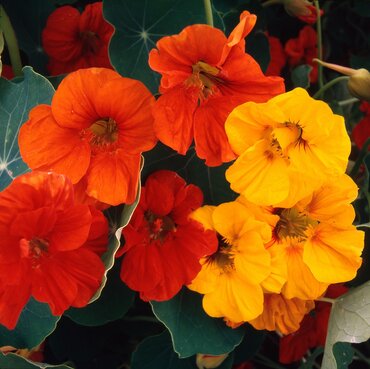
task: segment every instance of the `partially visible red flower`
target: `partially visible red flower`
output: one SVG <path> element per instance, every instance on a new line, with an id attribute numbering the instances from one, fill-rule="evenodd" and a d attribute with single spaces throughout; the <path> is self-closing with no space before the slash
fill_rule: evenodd
<path id="1" fill-rule="evenodd" d="M 37 300 L 48 304 L 53 315 L 60 315 L 71 306 L 81 307 L 86 305 L 100 285 L 105 268 L 100 258 L 101 253 L 105 251 L 108 241 L 108 227 L 106 219 L 101 212 L 88 206 L 74 203 L 73 184 L 65 176 L 47 172 L 32 172 L 16 178 L 0 195 L 0 323 L 11 329 L 15 327 L 21 312 L 31 296 Z"/>
<path id="2" fill-rule="evenodd" d="M 108 56 L 108 44 L 114 30 L 112 26 L 104 20 L 102 10 L 102 2 L 98 2 L 87 5 L 81 15 L 77 9 L 71 6 L 63 6 L 56 9 L 49 17 L 45 28 L 42 33 L 42 42 L 45 52 L 49 55 L 50 59 L 47 67 L 50 74 L 53 75 L 68 73 L 81 68 L 96 67 L 101 67 L 112 68 Z"/>
<path id="3" fill-rule="evenodd" d="M 360 120 L 353 129 L 352 132 L 352 138 L 354 142 L 359 149 L 361 149 L 366 141 L 370 136 L 370 103 L 369 103 L 365 101 L 360 104 L 360 110 L 365 113 L 364 117 Z"/>
<path id="4" fill-rule="evenodd" d="M 317 48 L 317 40 L 316 31 L 310 26 L 306 26 L 301 29 L 297 38 L 291 39 L 286 42 L 285 47 L 285 52 L 288 58 L 288 63 L 291 67 L 295 67 L 302 64 L 308 64 L 313 68 L 310 73 L 310 82 L 314 84 L 317 80 L 318 74 L 318 67 L 317 63 L 312 62 L 312 59 L 317 57 L 318 53 Z"/>
<path id="5" fill-rule="evenodd" d="M 1 77 L 5 77 L 3 78 L 10 80 L 15 77 L 12 67 L 9 65 L 3 64 L 2 66 Z"/>
<path id="6" fill-rule="evenodd" d="M 152 107 L 154 98 L 147 88 L 139 81 L 122 77 L 114 71 L 103 68 L 88 68 L 74 72 L 65 77 L 56 91 L 51 106 L 39 105 L 32 109 L 28 121 L 21 127 L 19 135 L 19 146 L 23 160 L 33 169 L 53 171 L 67 175 L 78 188 L 79 199 L 84 199 L 83 190 L 90 197 L 102 203 L 113 205 L 133 202 L 136 196 L 140 171 L 141 153 L 151 149 L 157 141 L 153 129 Z"/>
<path id="7" fill-rule="evenodd" d="M 319 346 L 325 346 L 328 322 L 331 309 L 331 305 L 329 302 L 317 301 L 316 300 L 315 309 L 304 317 L 300 327 L 296 332 L 285 336 L 280 339 L 279 362 L 286 364 L 300 360 L 306 353 L 310 349 Z M 335 284 L 329 286 L 325 296 L 331 298 L 336 298 L 347 292 L 349 289 L 341 284 Z"/>
<path id="8" fill-rule="evenodd" d="M 305 0 L 282 0 L 286 11 L 290 16 L 296 17 L 302 21 L 309 24 L 313 24 L 317 22 L 318 14 L 316 8 L 311 1 Z M 324 14 L 323 10 L 320 10 L 320 17 Z"/>
<path id="9" fill-rule="evenodd" d="M 270 60 L 269 64 L 265 73 L 268 76 L 279 76 L 286 63 L 287 58 L 282 44 L 279 38 L 272 36 L 267 36 L 268 38 L 270 53 Z"/>
<path id="10" fill-rule="evenodd" d="M 243 102 L 250 101 L 263 102 L 276 95 L 285 91 L 283 78 L 277 77 L 266 77 L 262 72 L 258 64 L 250 55 L 245 52 L 245 43 L 244 39 L 250 32 L 256 23 L 256 16 L 245 10 L 240 17 L 240 22 L 227 39 L 221 30 L 205 25 L 198 24 L 186 27 L 177 35 L 164 37 L 157 42 L 157 49 L 153 49 L 149 55 L 149 66 L 162 75 L 160 86 L 161 95 L 155 104 L 153 111 L 155 132 L 160 141 L 169 146 L 181 154 L 185 154 L 194 139 L 196 152 L 199 157 L 206 160 L 206 164 L 210 166 L 216 166 L 232 160 L 236 157 L 228 142 L 224 127 L 225 120 L 233 108 Z"/>
<path id="11" fill-rule="evenodd" d="M 154 300 L 159 301 L 168 300 L 178 293 L 182 286 L 191 283 L 201 269 L 199 259 L 213 253 L 217 250 L 218 243 L 216 235 L 213 231 L 204 231 L 202 225 L 188 217 L 191 212 L 202 205 L 203 197 L 201 190 L 195 185 L 186 185 L 185 181 L 174 172 L 165 170 L 161 170 L 154 173 L 149 176 L 142 190 L 140 201 L 128 226 L 123 229 L 122 233 L 125 239 L 125 244 L 119 253 L 124 255 L 121 271 L 121 279 L 132 289 L 140 292 L 140 297 L 144 300 Z"/>

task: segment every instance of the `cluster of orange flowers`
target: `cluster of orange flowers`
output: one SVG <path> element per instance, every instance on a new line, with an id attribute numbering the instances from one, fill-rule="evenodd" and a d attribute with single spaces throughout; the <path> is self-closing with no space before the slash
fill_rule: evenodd
<path id="1" fill-rule="evenodd" d="M 258 329 L 278 330 L 285 334 L 297 330 L 304 315 L 314 307 L 314 301 L 324 294 L 330 284 L 347 281 L 354 277 L 361 263 L 363 234 L 352 225 L 355 215 L 351 202 L 357 197 L 357 187 L 345 173 L 350 149 L 350 142 L 342 117 L 334 114 L 326 103 L 314 100 L 301 88 L 286 93 L 283 79 L 277 76 L 264 76 L 257 62 L 245 50 L 245 38 L 256 24 L 256 16 L 244 10 L 238 24 L 227 38 L 219 29 L 204 25 L 187 26 L 180 34 L 162 38 L 149 55 L 149 66 L 161 74 L 160 97 L 156 100 L 141 82 L 123 77 L 108 68 L 86 68 L 70 73 L 60 84 L 50 105 L 37 105 L 19 131 L 19 146 L 23 160 L 35 171 L 18 178 L 0 194 L 0 237 L 5 240 L 0 249 L 1 276 L 0 301 L 0 322 L 10 328 L 14 327 L 21 311 L 30 296 L 49 304 L 54 314 L 61 314 L 70 306 L 85 306 L 99 286 L 104 270 L 100 257 L 107 247 L 107 223 L 100 209 L 124 203 L 133 203 L 137 195 L 142 153 L 152 149 L 159 140 L 184 155 L 194 140 L 196 153 L 210 167 L 235 160 L 225 174 L 232 189 L 240 195 L 236 200 L 216 206 L 201 206 L 203 199 L 199 188 L 188 184 L 174 172 L 162 171 L 153 174 L 147 179 L 137 208 L 130 223 L 123 231 L 125 243 L 120 253 L 124 255 L 120 277 L 145 300 L 163 301 L 172 298 L 184 285 L 203 295 L 203 308 L 211 317 L 223 317 L 233 328 L 247 321 Z M 73 25 L 83 27 L 85 18 L 70 9 Z M 82 40 L 93 48 L 98 46 L 87 32 Z M 73 61 L 77 67 L 87 67 L 78 58 Z M 55 71 L 60 67 L 52 60 L 49 67 Z M 56 40 L 44 32 L 44 42 Z M 110 36 L 112 29 L 106 26 L 105 34 Z M 19 293 L 10 297 L 15 286 Z M 9 278 L 10 267 L 14 277 Z M 24 275 L 30 276 L 24 284 Z"/>

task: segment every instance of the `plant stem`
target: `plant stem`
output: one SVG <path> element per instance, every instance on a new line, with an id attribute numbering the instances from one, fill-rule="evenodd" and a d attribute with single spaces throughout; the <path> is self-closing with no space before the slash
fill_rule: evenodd
<path id="1" fill-rule="evenodd" d="M 277 4 L 281 4 L 281 0 L 268 0 L 260 5 L 262 5 L 262 7 L 266 7 Z"/>
<path id="2" fill-rule="evenodd" d="M 206 17 L 206 21 L 208 25 L 212 27 L 214 26 L 213 22 L 213 18 L 212 9 L 211 0 L 203 0 L 204 4 L 204 6 Z"/>
<path id="3" fill-rule="evenodd" d="M 8 50 L 13 71 L 16 76 L 22 76 L 23 74 L 22 70 L 22 66 L 20 54 L 18 44 L 14 30 L 11 24 L 10 20 L 3 7 L 0 4 L 0 29 L 3 33 Z"/>
<path id="4" fill-rule="evenodd" d="M 348 98 L 350 99 L 343 100 L 338 102 L 339 107 L 340 106 L 344 106 L 352 104 L 357 102 L 360 100 L 357 98 Z"/>
<path id="5" fill-rule="evenodd" d="M 318 98 L 322 95 L 322 93 L 329 89 L 330 88 L 334 85 L 342 81 L 346 81 L 350 78 L 347 76 L 340 76 L 330 81 L 324 85 L 315 93 L 313 97 L 317 99 Z"/>
<path id="6" fill-rule="evenodd" d="M 321 61 L 323 57 L 322 44 L 322 35 L 321 18 L 319 0 L 314 0 L 314 2 L 317 14 L 316 28 L 317 32 L 317 37 L 318 57 Z M 318 79 L 319 89 L 320 89 L 324 86 L 323 77 L 323 68 L 319 63 L 318 70 Z"/>
<path id="7" fill-rule="evenodd" d="M 335 299 L 330 298 L 326 297 L 322 297 L 318 299 L 315 301 L 326 302 L 333 304 L 335 301 Z"/>
<path id="8" fill-rule="evenodd" d="M 362 163 L 365 156 L 367 155 L 369 147 L 370 147 L 370 138 L 368 138 L 365 142 L 351 170 L 349 174 L 352 178 L 356 175 Z"/>
<path id="9" fill-rule="evenodd" d="M 261 354 L 256 354 L 256 358 L 260 361 L 265 365 L 275 369 L 285 369 L 284 367 L 278 364 Z"/>

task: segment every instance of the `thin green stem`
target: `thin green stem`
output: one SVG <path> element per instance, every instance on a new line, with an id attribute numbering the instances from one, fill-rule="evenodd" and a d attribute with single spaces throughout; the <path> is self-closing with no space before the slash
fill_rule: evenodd
<path id="1" fill-rule="evenodd" d="M 342 81 L 348 81 L 349 77 L 347 76 L 340 76 L 330 81 L 326 84 L 321 87 L 314 95 L 313 97 L 316 99 L 320 97 L 323 93 L 324 92 L 336 84 Z"/>
<path id="2" fill-rule="evenodd" d="M 285 369 L 284 367 L 278 364 L 261 354 L 256 354 L 256 358 L 263 364 L 270 367 L 270 368 L 279 369 Z"/>
<path id="3" fill-rule="evenodd" d="M 212 27 L 214 26 L 213 21 L 212 7 L 211 0 L 203 0 L 204 4 L 205 13 L 206 17 L 206 23 Z"/>
<path id="4" fill-rule="evenodd" d="M 16 36 L 13 28 L 11 24 L 10 20 L 3 7 L 0 4 L 0 29 L 3 33 L 8 50 L 13 71 L 16 76 L 23 76 L 22 69 L 22 64 L 18 44 Z"/>
<path id="5" fill-rule="evenodd" d="M 317 41 L 318 53 L 318 57 L 321 61 L 323 59 L 322 42 L 322 35 L 321 18 L 319 0 L 314 0 L 314 2 L 317 14 L 316 28 L 317 32 Z M 318 82 L 320 90 L 324 85 L 323 78 L 323 68 L 319 63 L 318 70 Z"/>
<path id="6" fill-rule="evenodd" d="M 343 106 L 350 105 L 359 101 L 359 99 L 357 98 L 350 98 L 345 100 L 339 101 L 338 100 L 338 105 L 341 106 Z"/>
<path id="7" fill-rule="evenodd" d="M 281 0 L 268 0 L 261 4 L 264 7 L 268 7 L 272 5 L 279 4 L 283 3 L 282 2 Z"/>
<path id="8" fill-rule="evenodd" d="M 368 363 L 366 364 L 370 364 L 370 358 L 366 357 L 361 351 L 355 348 L 353 348 L 354 352 L 359 358 L 362 361 Z"/>
<path id="9" fill-rule="evenodd" d="M 368 138 L 365 142 L 349 174 L 352 178 L 356 175 L 364 159 L 368 152 L 368 150 L 370 146 L 370 138 Z"/>
<path id="10" fill-rule="evenodd" d="M 322 297 L 316 300 L 322 302 L 327 302 L 333 304 L 335 301 L 335 299 L 330 298 L 326 297 Z"/>

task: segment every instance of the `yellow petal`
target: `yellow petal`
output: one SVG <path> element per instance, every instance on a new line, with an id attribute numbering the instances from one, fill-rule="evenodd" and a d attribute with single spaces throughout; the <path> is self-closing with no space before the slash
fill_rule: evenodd
<path id="1" fill-rule="evenodd" d="M 209 230 L 209 229 L 213 230 L 214 228 L 212 217 L 213 212 L 215 208 L 214 206 L 204 206 L 199 208 L 192 213 L 191 212 L 190 218 L 191 218 L 197 221 L 203 225 L 204 229 Z"/>

